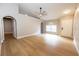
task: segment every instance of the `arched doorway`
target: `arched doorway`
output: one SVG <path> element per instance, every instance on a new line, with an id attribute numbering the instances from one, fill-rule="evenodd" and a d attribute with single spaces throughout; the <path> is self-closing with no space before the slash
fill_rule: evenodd
<path id="1" fill-rule="evenodd" d="M 17 37 L 17 27 L 16 29 L 17 24 L 15 18 L 11 16 L 7 16 L 3 17 L 3 21 L 2 19 L 3 23 L 3 29 L 4 39 L 5 39 L 7 35 L 11 36 L 15 38 Z"/>

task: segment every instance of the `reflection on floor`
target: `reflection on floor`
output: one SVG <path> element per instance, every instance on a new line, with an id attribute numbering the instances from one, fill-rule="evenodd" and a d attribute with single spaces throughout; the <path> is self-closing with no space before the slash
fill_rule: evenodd
<path id="1" fill-rule="evenodd" d="M 68 39 L 69 38 L 64 38 L 57 35 L 45 34 L 43 34 L 41 35 L 32 36 L 21 39 L 16 40 L 16 39 L 11 36 L 13 35 L 6 35 L 5 40 L 2 45 L 2 52 L 1 50 L 2 55 L 14 56 L 12 55 L 17 56 L 26 56 L 24 55 L 35 56 L 33 55 L 37 56 L 41 56 L 39 55 L 43 56 L 44 54 L 44 56 L 48 55 L 53 56 L 61 56 L 59 55 L 64 56 L 69 55 L 67 56 L 72 55 L 78 55 L 73 44 L 72 40 Z"/>

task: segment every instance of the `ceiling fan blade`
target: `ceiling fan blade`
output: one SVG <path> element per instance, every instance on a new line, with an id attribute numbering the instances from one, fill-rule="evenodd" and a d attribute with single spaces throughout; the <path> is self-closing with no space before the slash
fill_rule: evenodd
<path id="1" fill-rule="evenodd" d="M 46 11 L 43 11 L 42 15 L 43 13 L 43 15 L 47 15 Z"/>
<path id="2" fill-rule="evenodd" d="M 41 13 L 35 12 L 31 12 L 35 15 L 39 15 Z"/>

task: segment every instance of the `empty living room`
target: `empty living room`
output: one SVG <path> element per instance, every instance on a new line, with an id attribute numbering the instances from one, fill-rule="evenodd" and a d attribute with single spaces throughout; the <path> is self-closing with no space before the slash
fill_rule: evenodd
<path id="1" fill-rule="evenodd" d="M 78 56 L 79 54 L 79 4 L 77 3 L 0 3 L 0 55 L 3 56 Z"/>

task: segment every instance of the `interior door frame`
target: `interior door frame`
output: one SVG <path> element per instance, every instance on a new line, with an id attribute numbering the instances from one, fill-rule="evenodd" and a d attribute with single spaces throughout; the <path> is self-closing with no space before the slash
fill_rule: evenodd
<path id="1" fill-rule="evenodd" d="M 14 26 L 14 29 L 12 30 L 16 30 L 12 33 L 15 34 L 14 37 L 17 38 L 17 23 L 15 18 L 11 16 L 8 16 L 12 18 L 14 22 L 12 23 L 16 23 L 12 26 Z M 2 31 L 1 29 L 2 33 L 1 31 L 2 37 L 2 43 L 5 39 L 4 32 L 4 22 L 3 18 L 7 16 L 4 16 L 1 21 L 1 25 Z"/>

